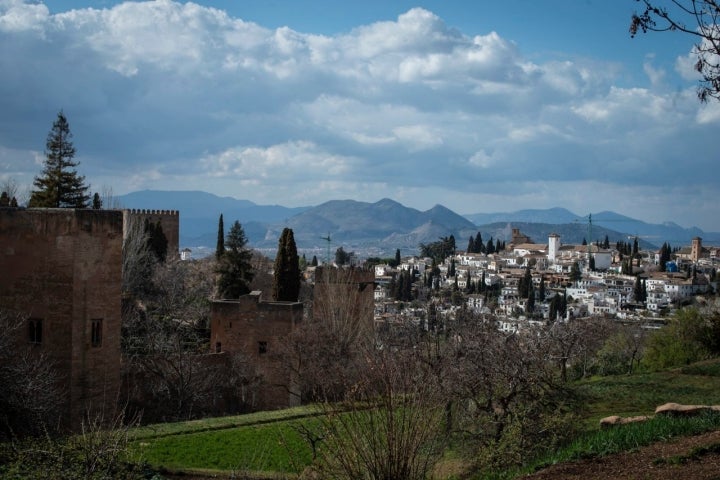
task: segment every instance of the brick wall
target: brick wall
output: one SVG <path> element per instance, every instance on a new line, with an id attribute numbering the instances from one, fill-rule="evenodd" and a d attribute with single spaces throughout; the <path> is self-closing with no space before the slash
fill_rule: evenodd
<path id="1" fill-rule="evenodd" d="M 250 364 L 254 365 L 262 377 L 262 385 L 259 392 L 258 407 L 262 409 L 270 409 L 283 408 L 300 404 L 300 398 L 296 379 L 293 373 L 286 368 L 286 353 L 283 340 L 302 322 L 303 306 L 301 302 L 274 302 L 262 300 L 260 292 L 253 292 L 236 300 L 218 300 L 211 303 L 211 350 L 242 354 Z"/>
<path id="2" fill-rule="evenodd" d="M 42 338 L 39 344 L 30 344 L 28 328 L 20 328 L 17 338 L 18 348 L 29 348 L 36 352 L 44 352 L 51 358 L 60 374 L 66 397 L 64 415 L 69 426 L 77 427 L 85 410 L 97 411 L 106 407 L 114 408 L 120 383 L 120 340 L 121 324 L 120 311 L 123 219 L 120 211 L 96 210 L 0 208 L 0 305 L 21 312 L 28 318 L 42 319 Z M 95 327 L 95 342 L 93 342 L 93 323 Z"/>

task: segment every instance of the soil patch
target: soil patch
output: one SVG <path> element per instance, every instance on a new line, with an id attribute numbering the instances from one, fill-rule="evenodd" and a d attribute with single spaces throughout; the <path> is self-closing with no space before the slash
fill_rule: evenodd
<path id="1" fill-rule="evenodd" d="M 720 480 L 720 430 L 696 436 L 678 438 L 667 442 L 659 442 L 633 451 L 596 458 L 563 463 L 551 466 L 520 478 L 536 480 L 569 480 L 573 479 L 594 480 L 624 479 L 643 480 L 689 479 L 698 480 Z"/>

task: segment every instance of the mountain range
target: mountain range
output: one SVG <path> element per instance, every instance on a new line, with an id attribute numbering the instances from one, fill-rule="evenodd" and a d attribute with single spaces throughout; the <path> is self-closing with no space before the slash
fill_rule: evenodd
<path id="1" fill-rule="evenodd" d="M 113 201 L 124 208 L 165 209 L 180 211 L 180 245 L 200 252 L 210 253 L 216 242 L 218 219 L 222 212 L 226 231 L 234 220 L 240 221 L 253 248 L 271 251 L 277 247 L 277 241 L 284 226 L 292 228 L 299 251 L 314 252 L 334 251 L 339 246 L 362 255 L 392 255 L 398 247 L 405 254 L 417 253 L 419 244 L 432 242 L 444 236 L 454 235 L 458 249 L 465 249 L 470 237 L 480 232 L 485 242 L 491 237 L 505 241 L 510 240 L 512 228 L 518 228 L 538 243 L 546 243 L 549 233 L 559 233 L 563 243 L 579 243 L 583 240 L 602 240 L 607 236 L 610 242 L 631 241 L 636 236 L 643 248 L 656 247 L 667 241 L 673 246 L 688 245 L 693 237 L 699 236 L 707 243 L 720 242 L 720 233 L 704 232 L 698 228 L 684 228 L 674 223 L 652 224 L 608 211 L 581 216 L 563 208 L 533 209 L 502 213 L 480 213 L 460 215 L 441 205 L 422 211 L 405 206 L 391 199 L 385 199 L 372 203 L 349 200 L 334 200 L 315 206 L 289 208 L 278 205 L 258 205 L 250 201 L 218 196 L 202 191 L 164 191 L 144 190 L 116 197 Z"/>

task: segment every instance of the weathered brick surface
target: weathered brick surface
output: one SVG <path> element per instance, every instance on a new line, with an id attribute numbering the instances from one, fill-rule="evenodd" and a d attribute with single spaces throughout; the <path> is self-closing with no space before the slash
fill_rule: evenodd
<path id="1" fill-rule="evenodd" d="M 253 292 L 236 300 L 220 300 L 212 302 L 211 313 L 211 349 L 232 353 L 241 353 L 248 362 L 256 367 L 262 379 L 257 406 L 262 409 L 283 408 L 299 404 L 299 394 L 295 375 L 286 368 L 284 340 L 298 325 L 303 319 L 303 305 L 299 302 L 278 302 L 262 301 L 260 292 Z"/>
<path id="2" fill-rule="evenodd" d="M 42 344 L 30 346 L 28 328 L 19 329 L 17 340 L 18 348 L 26 348 L 47 353 L 60 373 L 67 400 L 64 409 L 68 425 L 77 426 L 85 411 L 114 408 L 120 383 L 120 343 L 121 321 L 120 312 L 123 223 L 122 212 L 104 210 L 36 209 L 0 208 L 0 304 L 22 313 L 29 318 L 43 319 Z M 92 319 L 102 319 L 102 342 L 98 347 L 91 344 Z"/>

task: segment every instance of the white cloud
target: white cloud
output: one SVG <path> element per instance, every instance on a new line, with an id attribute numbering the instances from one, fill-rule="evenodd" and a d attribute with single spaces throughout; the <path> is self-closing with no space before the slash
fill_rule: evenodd
<path id="1" fill-rule="evenodd" d="M 715 182 L 694 172 L 706 170 L 714 156 L 715 126 L 720 114 L 715 104 L 699 108 L 694 92 L 696 76 L 671 93 L 662 87 L 668 74 L 646 62 L 650 86 L 629 85 L 618 64 L 589 58 L 563 58 L 559 53 L 549 62 L 525 54 L 533 45 L 517 45 L 493 31 L 469 35 L 449 27 L 439 15 L 417 7 L 394 20 L 362 25 L 334 36 L 309 34 L 286 28 L 270 29 L 191 2 L 126 2 L 109 9 L 84 9 L 50 15 L 46 5 L 0 0 L 0 72 L 0 153 L 28 159 L 41 148 L 56 111 L 65 108 L 75 137 L 81 168 L 92 183 L 114 185 L 117 193 L 140 187 L 190 188 L 244 196 L 254 201 L 297 204 L 353 196 L 362 199 L 388 196 L 411 203 L 442 203 L 455 208 L 474 203 L 472 199 L 540 202 L 532 190 L 553 182 L 563 193 L 546 191 L 548 206 L 574 202 L 571 192 L 586 192 L 587 182 L 604 180 L 603 188 L 623 191 L 628 184 L 651 190 L 670 181 L 717 190 Z M 16 175 L 31 179 L 38 169 L 37 163 L 12 161 Z M 678 59 L 680 71 L 687 71 L 686 60 Z M 467 203 L 450 205 L 457 197 Z"/>

